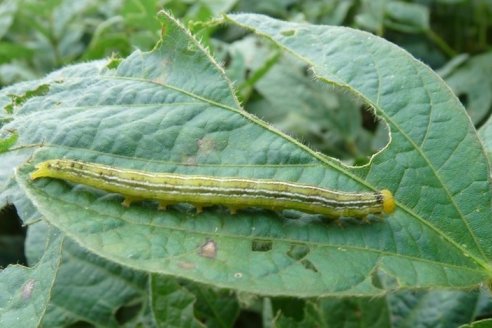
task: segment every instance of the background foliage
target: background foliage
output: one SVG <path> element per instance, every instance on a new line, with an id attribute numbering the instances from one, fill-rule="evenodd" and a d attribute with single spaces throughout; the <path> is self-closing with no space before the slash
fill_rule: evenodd
<path id="1" fill-rule="evenodd" d="M 227 76 L 234 82 L 237 96 L 247 111 L 265 120 L 314 149 L 350 164 L 363 164 L 389 141 L 387 127 L 370 113 L 365 96 L 355 99 L 351 94 L 325 85 L 314 79 L 320 72 L 310 70 L 307 63 L 283 51 L 275 44 L 235 26 L 210 24 L 205 21 L 225 12 L 246 12 L 261 13 L 287 21 L 355 27 L 379 35 L 403 48 L 436 71 L 449 85 L 465 107 L 490 157 L 492 93 L 492 4 L 486 0 L 465 1 L 455 0 L 400 1 L 380 0 L 297 1 L 293 0 L 258 1 L 158 1 L 154 0 L 62 1 L 9 1 L 0 3 L 0 83 L 4 88 L 17 82 L 36 80 L 63 66 L 112 56 L 116 65 L 136 49 L 152 50 L 161 33 L 161 23 L 154 17 L 161 7 L 169 10 L 192 30 L 225 68 Z M 4 270 L 0 284 L 6 292 L 0 299 L 1 322 L 14 322 L 20 318 L 31 318 L 20 323 L 26 326 L 36 326 L 38 317 L 46 327 L 75 325 L 84 326 L 256 326 L 261 323 L 264 327 L 310 326 L 433 326 L 452 327 L 491 317 L 490 293 L 484 289 L 399 291 L 379 298 L 325 298 L 263 297 L 245 292 L 235 292 L 176 278 L 161 279 L 157 273 L 149 275 L 106 260 L 88 251 L 38 219 L 39 215 L 27 205 L 17 208 L 29 228 L 21 227 L 14 208 L 10 206 L 0 212 L 0 264 L 4 267 L 11 263 L 30 264 L 33 270 L 13 265 Z M 15 306 L 31 296 L 31 291 L 39 287 L 37 281 L 51 291 L 50 295 L 37 295 L 30 308 Z M 6 308 L 16 296 L 20 302 Z M 21 284 L 21 294 L 11 287 Z M 47 312 L 40 318 L 39 313 L 45 306 Z M 3 176 L 8 170 L 0 164 Z M 86 75 L 92 74 L 88 63 Z M 42 87 L 35 92 L 42 96 Z M 20 106 L 24 99 L 15 99 Z M 15 143 L 13 136 L 5 139 Z"/>

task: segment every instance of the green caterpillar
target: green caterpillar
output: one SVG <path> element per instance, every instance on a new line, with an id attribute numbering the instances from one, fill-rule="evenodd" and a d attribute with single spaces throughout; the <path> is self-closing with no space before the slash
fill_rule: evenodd
<path id="1" fill-rule="evenodd" d="M 203 207 L 215 205 L 225 205 L 234 213 L 239 209 L 247 207 L 258 207 L 275 210 L 292 209 L 310 213 L 318 213 L 330 218 L 348 217 L 363 218 L 370 214 L 388 214 L 393 212 L 395 208 L 395 201 L 392 194 L 388 189 L 375 192 L 354 193 L 335 191 L 314 186 L 296 183 L 264 179 L 251 179 L 228 177 L 221 177 L 175 174 L 169 173 L 156 173 L 118 168 L 104 165 L 73 160 L 57 159 L 43 162 L 37 165 L 35 170 L 31 175 L 32 180 L 45 177 L 61 179 L 90 186 L 110 192 L 120 193 L 125 197 L 122 206 L 129 206 L 132 202 L 146 199 L 159 201 L 159 209 L 164 209 L 169 205 L 185 202 L 196 206 L 197 212 L 201 212 Z"/>

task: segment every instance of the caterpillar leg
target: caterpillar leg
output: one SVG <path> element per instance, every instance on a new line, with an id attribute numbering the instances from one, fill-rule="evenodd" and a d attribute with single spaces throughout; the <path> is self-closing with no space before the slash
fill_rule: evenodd
<path id="1" fill-rule="evenodd" d="M 124 207 L 128 207 L 132 204 L 131 203 L 136 201 L 138 200 L 132 197 L 125 197 L 122 203 L 120 204 Z"/>

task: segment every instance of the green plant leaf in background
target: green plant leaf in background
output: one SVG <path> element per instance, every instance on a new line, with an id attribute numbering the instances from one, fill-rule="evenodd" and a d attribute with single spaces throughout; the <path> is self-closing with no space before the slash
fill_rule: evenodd
<path id="1" fill-rule="evenodd" d="M 151 305 L 156 321 L 156 326 L 161 327 L 205 327 L 201 322 L 194 317 L 193 310 L 193 304 L 196 299 L 194 295 L 181 286 L 173 279 L 167 279 L 163 277 L 156 276 L 155 279 L 151 279 L 150 288 Z"/>
<path id="2" fill-rule="evenodd" d="M 366 298 L 325 298 L 318 301 L 309 300 L 305 305 L 303 309 L 304 315 L 301 321 L 292 314 L 296 311 L 278 308 L 280 310 L 274 320 L 274 327 L 318 327 L 322 326 L 327 327 L 349 327 L 353 326 L 366 327 L 390 327 L 390 318 L 388 306 L 383 298 L 374 299 Z"/>
<path id="3" fill-rule="evenodd" d="M 491 328 L 492 326 L 492 319 L 483 319 L 485 320 L 480 320 L 472 323 L 470 324 L 466 324 L 459 327 L 461 328 Z"/>
<path id="4" fill-rule="evenodd" d="M 163 277 L 155 274 L 151 275 L 150 290 L 149 296 L 154 320 L 159 327 L 232 327 L 239 313 L 239 306 L 234 294 L 227 290 L 223 290 L 217 291 L 209 287 L 197 284 L 181 284 L 178 280 L 171 277 Z"/>
<path id="5" fill-rule="evenodd" d="M 50 298 L 50 292 L 58 272 L 60 259 L 61 245 L 63 241 L 63 235 L 52 228 L 49 234 L 48 241 L 44 249 L 44 254 L 36 266 L 29 268 L 11 265 L 0 272 L 0 287 L 2 291 L 0 294 L 0 327 L 38 327 L 40 322 L 43 317 Z"/>
<path id="6" fill-rule="evenodd" d="M 118 320 L 117 315 L 127 307 L 134 306 L 143 309 L 146 292 L 147 274 L 143 272 L 135 271 L 105 260 L 83 249 L 66 237 L 61 246 L 60 262 L 56 270 L 56 278 L 53 285 L 49 290 L 50 299 L 45 313 L 41 322 L 43 327 L 63 327 L 82 322 L 105 327 L 119 327 L 122 319 Z M 26 242 L 26 252 L 30 266 L 37 262 L 45 240 L 49 226 L 44 222 L 40 222 L 30 225 Z"/>
<path id="7" fill-rule="evenodd" d="M 479 317 L 484 314 L 484 306 L 487 302 L 490 304 L 489 292 L 484 290 L 478 291 L 442 290 L 434 290 L 430 291 L 406 291 L 387 296 L 388 305 L 391 309 L 392 323 L 392 327 L 418 327 L 422 326 L 439 327 L 456 327 L 468 322 L 472 322 L 474 318 Z"/>
<path id="8" fill-rule="evenodd" d="M 455 69 L 444 76 L 445 80 L 450 86 L 454 92 L 463 102 L 474 124 L 482 124 L 484 119 L 490 116 L 490 112 L 492 108 L 492 52 L 488 52 L 470 59 L 465 63 Z"/>
<path id="9" fill-rule="evenodd" d="M 18 170 L 17 181 L 44 218 L 90 251 L 105 258 L 134 269 L 188 278 L 192 280 L 259 294 L 300 296 L 353 295 L 379 295 L 391 289 L 414 287 L 473 287 L 490 277 L 490 198 L 487 162 L 475 132 L 459 102 L 436 74 L 399 48 L 370 34 L 346 28 L 287 23 L 258 15 L 231 15 L 229 21 L 264 35 L 311 67 L 320 81 L 343 87 L 374 108 L 389 126 L 392 142 L 365 167 L 350 168 L 313 151 L 241 110 L 223 72 L 193 37 L 173 18 L 163 12 L 163 39 L 149 54 L 137 51 L 113 69 L 86 64 L 52 74 L 48 93 L 28 99 L 13 112 L 12 121 L 2 128 L 18 131 L 19 139 L 7 156 L 26 145 L 43 144 L 40 150 Z M 303 182 L 347 191 L 392 189 L 400 207 L 392 216 L 369 224 L 349 224 L 342 228 L 321 220 L 318 216 L 287 212 L 282 215 L 249 208 L 232 217 L 222 208 L 212 208 L 199 215 L 183 204 L 161 213 L 151 201 L 137 204 L 127 209 L 120 206 L 121 197 L 56 180 L 30 181 L 28 175 L 38 161 L 59 156 L 148 171 L 264 178 Z M 94 74 L 75 73 L 89 66 Z"/>
<path id="10" fill-rule="evenodd" d="M 5 35 L 13 23 L 14 17 L 18 9 L 18 3 L 14 0 L 6 0 L 8 1 L 3 1 L 0 5 L 0 11 L 2 14 L 0 17 L 0 39 Z"/>
<path id="11" fill-rule="evenodd" d="M 364 297 L 340 298 L 331 297 L 318 299 L 308 299 L 304 301 L 298 299 L 270 298 L 265 299 L 266 308 L 271 314 L 263 315 L 268 321 L 264 323 L 264 327 L 331 327 L 335 328 L 350 327 L 390 327 L 395 328 L 418 327 L 457 327 L 470 322 L 477 318 L 489 317 L 491 308 L 489 292 L 485 288 L 478 291 L 444 290 L 417 291 L 407 290 L 391 293 L 382 298 Z"/>

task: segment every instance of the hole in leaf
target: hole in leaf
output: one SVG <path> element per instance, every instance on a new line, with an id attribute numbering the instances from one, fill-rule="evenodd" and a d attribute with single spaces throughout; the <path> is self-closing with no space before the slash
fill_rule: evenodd
<path id="1" fill-rule="evenodd" d="M 117 57 L 112 57 L 105 66 L 109 69 L 116 70 L 121 62 L 122 62 L 122 59 Z"/>
<path id="2" fill-rule="evenodd" d="M 250 76 L 252 71 L 251 70 L 250 68 L 247 68 L 244 73 L 245 79 L 249 79 Z"/>
<path id="3" fill-rule="evenodd" d="M 375 116 L 370 112 L 370 108 L 368 108 L 365 106 L 361 106 L 360 112 L 362 117 L 362 124 L 363 128 L 369 131 L 374 132 L 378 129 L 379 122 Z"/>
<path id="4" fill-rule="evenodd" d="M 372 272 L 371 273 L 371 281 L 374 287 L 387 290 L 396 290 L 401 287 L 398 281 L 394 276 L 383 270 L 382 270 L 378 267 L 377 269 Z"/>
<path id="5" fill-rule="evenodd" d="M 270 241 L 260 240 L 256 239 L 252 241 L 252 251 L 257 252 L 266 252 L 271 250 L 273 245 L 274 244 Z"/>
<path id="6" fill-rule="evenodd" d="M 318 270 L 315 266 L 310 260 L 306 258 L 309 253 L 310 250 L 308 246 L 304 245 L 292 245 L 287 254 L 289 257 L 297 261 L 301 264 L 308 270 L 310 270 L 317 273 L 319 271 Z"/>
<path id="7" fill-rule="evenodd" d="M 299 262 L 308 270 L 310 270 L 316 273 L 318 272 L 318 270 L 311 261 L 307 259 L 304 259 Z"/>
<path id="8" fill-rule="evenodd" d="M 468 94 L 464 93 L 458 95 L 458 98 L 462 104 L 465 108 L 468 108 L 469 102 Z"/>
<path id="9" fill-rule="evenodd" d="M 368 162 L 372 156 L 387 145 L 389 141 L 389 134 L 387 124 L 374 114 L 374 110 L 366 103 L 362 97 L 353 94 L 346 89 L 336 88 L 317 78 L 316 73 L 308 66 L 285 54 L 258 81 L 249 97 L 245 103 L 246 110 L 268 122 L 313 149 L 326 155 L 340 159 L 351 165 L 362 165 Z M 278 109 L 273 112 L 271 108 Z"/>
<path id="10" fill-rule="evenodd" d="M 135 304 L 130 304 L 122 306 L 116 311 L 115 316 L 116 321 L 121 325 L 127 323 L 136 318 L 139 314 L 142 308 L 143 304 L 139 302 Z"/>
<path id="11" fill-rule="evenodd" d="M 237 328 L 248 328 L 255 327 L 254 323 L 258 323 L 262 322 L 262 317 L 259 313 L 249 310 L 241 310 L 239 314 L 239 315 L 234 323 L 234 327 Z"/>
<path id="12" fill-rule="evenodd" d="M 21 95 L 11 94 L 7 95 L 11 98 L 11 103 L 5 106 L 4 108 L 7 112 L 11 114 L 18 107 L 22 106 L 25 102 L 31 98 L 45 95 L 49 92 L 50 86 L 47 84 L 41 84 L 43 85 L 39 85 L 36 89 L 31 90 L 27 90 L 25 93 Z"/>
<path id="13" fill-rule="evenodd" d="M 16 209 L 12 204 L 0 209 L 0 267 L 5 267 L 10 264 L 16 264 L 27 265 L 24 249 L 26 230 L 22 227 L 22 223 L 17 213 Z"/>
<path id="14" fill-rule="evenodd" d="M 272 299 L 272 303 L 273 313 L 277 313 L 280 311 L 287 317 L 299 322 L 304 318 L 306 302 L 305 300 L 301 299 L 286 297 L 277 297 Z"/>
<path id="15" fill-rule="evenodd" d="M 301 68 L 302 75 L 305 77 L 313 78 L 312 71 L 311 67 L 308 65 L 303 65 Z"/>
<path id="16" fill-rule="evenodd" d="M 297 245 L 292 245 L 287 253 L 288 256 L 293 259 L 297 261 L 299 261 L 305 258 L 309 252 L 310 250 L 308 246 L 299 244 L 295 244 Z"/>
<path id="17" fill-rule="evenodd" d="M 4 132 L 6 133 L 0 135 L 0 153 L 1 153 L 5 152 L 15 144 L 18 138 L 18 133 L 14 130 L 8 130 Z"/>

